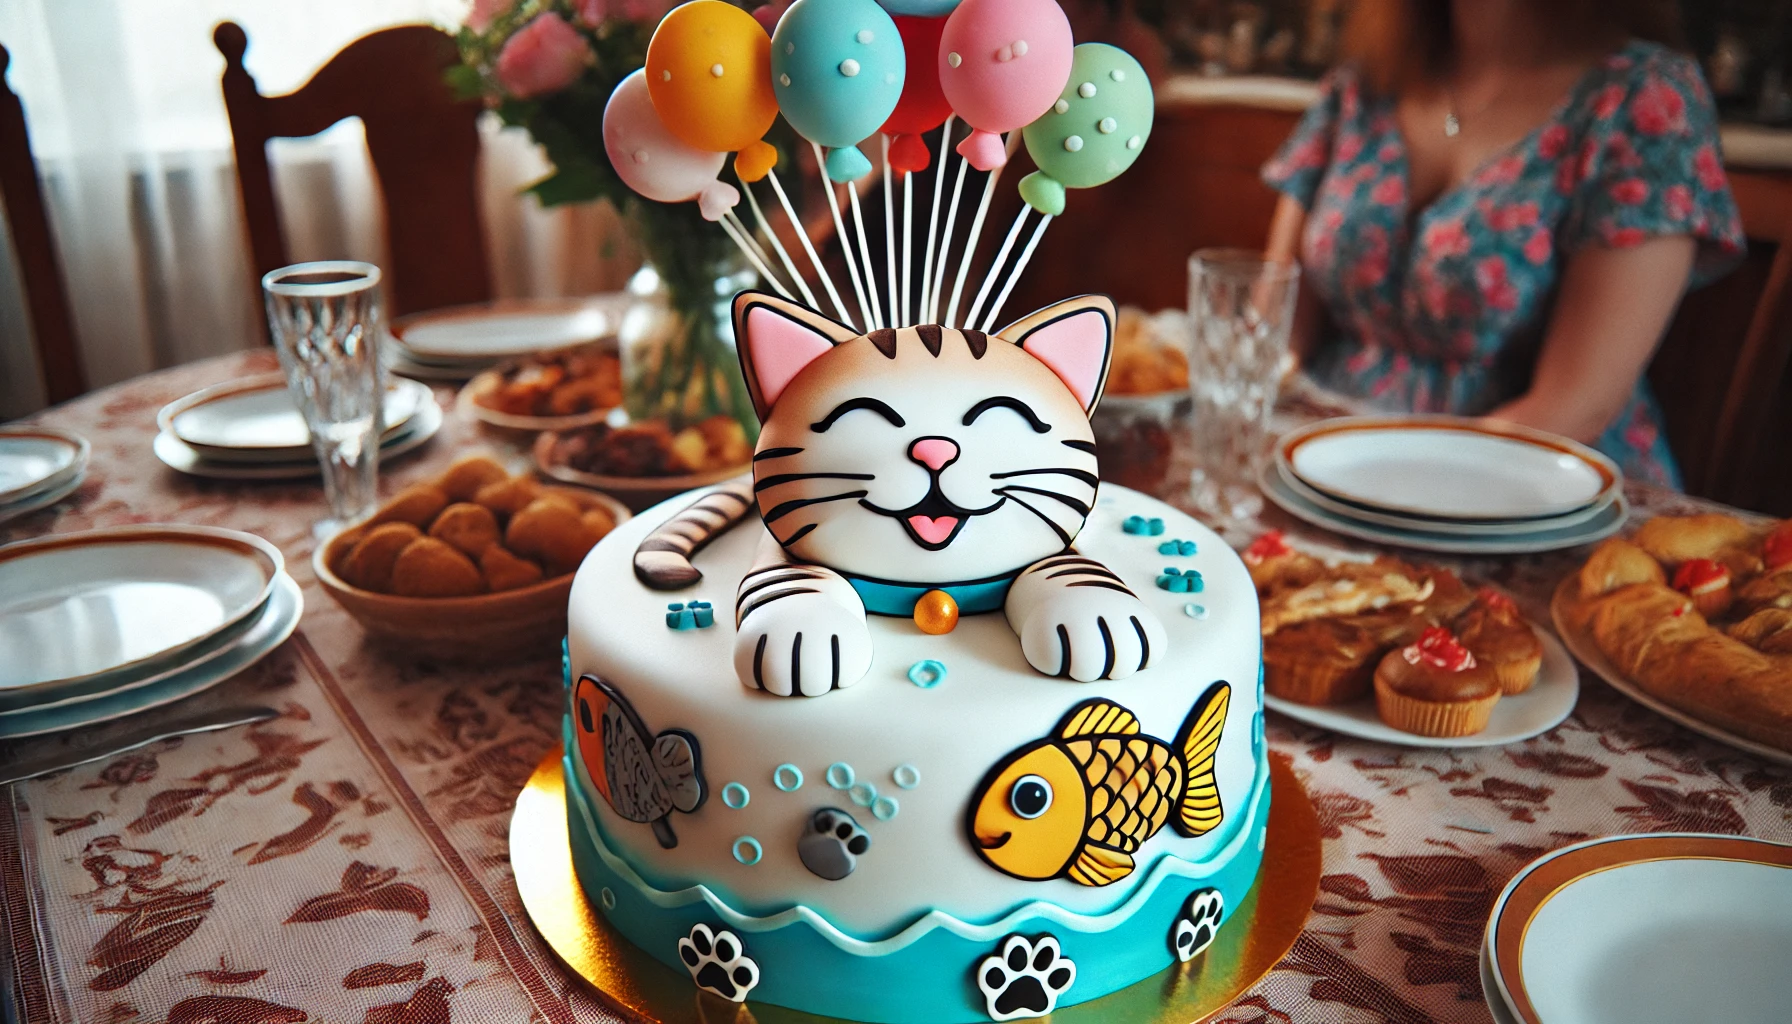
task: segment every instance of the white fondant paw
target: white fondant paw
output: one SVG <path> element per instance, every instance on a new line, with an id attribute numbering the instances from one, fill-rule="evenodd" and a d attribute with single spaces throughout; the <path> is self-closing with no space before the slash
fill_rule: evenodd
<path id="1" fill-rule="evenodd" d="M 992 1020 L 999 1021 L 1047 1016 L 1054 1010 L 1058 999 L 1075 982 L 1075 963 L 1063 956 L 1056 938 L 1048 934 L 1032 942 L 1019 934 L 1006 937 L 999 952 L 985 958 L 977 967 L 977 984 L 985 999 L 986 1011 Z"/>
<path id="2" fill-rule="evenodd" d="M 1063 588 L 1051 592 L 1031 607 L 1017 629 L 1027 661 L 1040 672 L 1087 682 L 1099 679 L 1124 679 L 1145 668 L 1167 648 L 1167 635 L 1157 616 L 1133 593 L 1101 587 Z"/>
<path id="3" fill-rule="evenodd" d="M 1209 947 L 1217 935 L 1224 909 L 1224 896 L 1218 889 L 1206 888 L 1193 893 L 1188 900 L 1183 913 L 1176 921 L 1171 934 L 1171 944 L 1180 962 L 1187 963 Z"/>
<path id="4" fill-rule="evenodd" d="M 756 962 L 746 955 L 743 944 L 735 934 L 727 930 L 711 930 L 707 925 L 700 923 L 693 927 L 688 937 L 680 939 L 678 945 L 679 956 L 698 988 L 734 1002 L 743 1002 L 758 983 L 760 976 Z"/>
<path id="5" fill-rule="evenodd" d="M 816 696 L 857 683 L 869 670 L 874 649 L 862 608 L 849 607 L 827 593 L 792 593 L 769 602 L 751 606 L 739 626 L 734 646 L 734 664 L 742 684 L 781 696 Z"/>

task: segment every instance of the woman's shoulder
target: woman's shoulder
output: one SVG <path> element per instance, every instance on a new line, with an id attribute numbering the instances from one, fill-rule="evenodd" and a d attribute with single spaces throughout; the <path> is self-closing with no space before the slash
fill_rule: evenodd
<path id="1" fill-rule="evenodd" d="M 1633 119 L 1641 112 L 1644 123 L 1652 123 L 1659 107 L 1692 113 L 1696 119 L 1715 114 L 1714 103 L 1700 67 L 1695 58 L 1657 42 L 1634 39 L 1606 57 L 1590 76 L 1592 87 L 1583 91 L 1582 111 L 1590 110 L 1597 119 L 1608 118 L 1622 110 L 1628 112 Z"/>

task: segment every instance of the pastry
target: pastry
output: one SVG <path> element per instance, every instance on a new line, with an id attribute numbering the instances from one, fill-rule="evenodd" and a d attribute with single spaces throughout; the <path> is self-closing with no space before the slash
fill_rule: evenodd
<path id="1" fill-rule="evenodd" d="M 1352 615 L 1361 612 L 1420 602 L 1431 596 L 1435 588 L 1435 582 L 1403 567 L 1373 563 L 1346 565 L 1333 570 L 1330 576 L 1302 586 L 1276 590 L 1263 599 L 1261 611 L 1262 631 L 1267 636 L 1287 626 L 1314 619 Z"/>
<path id="2" fill-rule="evenodd" d="M 469 502 L 460 502 L 447 506 L 429 527 L 428 534 L 453 546 L 475 560 L 488 548 L 500 541 L 500 533 L 496 517 L 487 507 Z"/>
<path id="3" fill-rule="evenodd" d="M 1375 670 L 1374 681 L 1378 711 L 1383 721 L 1399 730 L 1432 737 L 1462 737 L 1483 731 L 1502 692 L 1492 669 L 1482 664 L 1443 626 L 1427 629 L 1416 643 L 1387 653 Z"/>
<path id="4" fill-rule="evenodd" d="M 1474 604 L 1456 620 L 1455 631 L 1462 644 L 1481 662 L 1492 670 L 1504 694 L 1510 696 L 1525 692 L 1534 684 L 1541 666 L 1543 650 L 1541 642 L 1511 599 L 1489 588 L 1484 588 L 1476 595 Z"/>
<path id="5" fill-rule="evenodd" d="M 588 529 L 577 511 L 556 500 L 542 497 L 512 516 L 505 534 L 505 546 L 514 553 L 539 560 L 557 574 L 575 568 L 601 536 Z"/>
<path id="6" fill-rule="evenodd" d="M 1586 598 L 1596 597 L 1626 586 L 1639 583 L 1666 584 L 1666 576 L 1660 563 L 1644 549 L 1621 538 L 1612 538 L 1601 544 L 1591 555 L 1578 574 L 1581 597 Z"/>
<path id="7" fill-rule="evenodd" d="M 423 534 L 416 526 L 407 522 L 391 522 L 373 526 L 355 543 L 336 570 L 344 580 L 354 586 L 373 591 L 387 591 L 390 587 L 393 568 L 401 552 L 413 541 Z"/>
<path id="8" fill-rule="evenodd" d="M 476 490 L 473 501 L 500 515 L 507 516 L 514 515 L 539 497 L 543 491 L 541 485 L 532 478 L 519 476 L 488 484 Z"/>
<path id="9" fill-rule="evenodd" d="M 1792 566 L 1787 566 L 1764 574 L 1746 582 L 1736 589 L 1734 610 L 1740 617 L 1746 617 L 1766 608 L 1792 609 Z"/>
<path id="10" fill-rule="evenodd" d="M 1692 599 L 1695 608 L 1708 619 L 1720 618 L 1729 608 L 1733 600 L 1731 571 L 1724 565 L 1711 559 L 1695 558 L 1682 563 L 1675 571 L 1673 582 L 1674 588 Z"/>
<path id="11" fill-rule="evenodd" d="M 499 463 L 488 456 L 476 455 L 457 460 L 437 481 L 437 486 L 453 502 L 471 502 L 482 487 L 509 479 L 509 475 Z"/>
<path id="12" fill-rule="evenodd" d="M 1266 692 L 1279 698 L 1307 705 L 1327 705 L 1345 703 L 1368 695 L 1376 657 L 1386 648 L 1366 631 L 1337 619 L 1319 619 L 1302 622 L 1264 637 L 1263 656 Z"/>
<path id="13" fill-rule="evenodd" d="M 1277 586 L 1300 586 L 1317 579 L 1324 573 L 1325 567 L 1317 558 L 1288 546 L 1282 531 L 1272 530 L 1258 537 L 1240 554 L 1259 593 L 1264 595 Z"/>
<path id="14" fill-rule="evenodd" d="M 1635 544 L 1665 566 L 1673 568 L 1684 562 L 1700 558 L 1717 560 L 1726 553 L 1749 546 L 1754 539 L 1754 529 L 1732 516 L 1712 513 L 1685 517 L 1661 517 L 1647 521 L 1638 529 L 1633 539 Z"/>
<path id="15" fill-rule="evenodd" d="M 513 554 L 500 544 L 493 544 L 484 549 L 479 558 L 480 570 L 490 590 L 496 592 L 521 588 L 540 582 L 545 575 L 540 565 L 528 559 Z"/>
<path id="16" fill-rule="evenodd" d="M 443 541 L 427 536 L 412 541 L 399 555 L 393 567 L 391 582 L 392 593 L 400 596 L 432 598 L 467 596 L 484 592 L 487 588 L 478 568 L 464 553 Z"/>
<path id="17" fill-rule="evenodd" d="M 1764 539 L 1762 547 L 1762 558 L 1765 569 L 1769 571 L 1792 568 L 1792 519 L 1779 523 Z"/>
<path id="18" fill-rule="evenodd" d="M 449 498 L 442 490 L 432 484 L 419 484 L 405 488 L 379 509 L 369 521 L 370 524 L 393 522 L 409 523 L 421 529 L 426 528 L 449 503 Z"/>

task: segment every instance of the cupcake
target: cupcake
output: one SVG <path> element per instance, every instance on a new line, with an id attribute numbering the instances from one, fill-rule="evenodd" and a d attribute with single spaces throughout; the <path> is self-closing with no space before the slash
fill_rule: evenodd
<path id="1" fill-rule="evenodd" d="M 1541 642 L 1510 599 L 1488 587 L 1478 592 L 1473 603 L 1456 622 L 1456 635 L 1477 660 L 1492 670 L 1504 694 L 1509 696 L 1525 692 L 1533 685 L 1541 666 L 1542 652 Z"/>
<path id="2" fill-rule="evenodd" d="M 1491 668 L 1480 663 L 1445 627 L 1427 629 L 1415 644 L 1392 651 L 1382 659 L 1372 676 L 1379 714 L 1385 723 L 1403 731 L 1434 737 L 1468 736 L 1485 728 L 1502 689 Z"/>
<path id="3" fill-rule="evenodd" d="M 1283 531 L 1272 530 L 1256 538 L 1240 555 L 1259 594 L 1265 594 L 1279 585 L 1304 586 L 1320 578 L 1325 570 L 1324 564 L 1314 557 L 1295 550 L 1285 542 Z"/>
<path id="4" fill-rule="evenodd" d="M 1381 649 L 1367 633 L 1334 619 L 1313 619 L 1278 630 L 1264 638 L 1263 659 L 1265 692 L 1279 698 L 1306 705 L 1329 705 L 1349 702 L 1368 695 L 1376 655 Z"/>
<path id="5" fill-rule="evenodd" d="M 1733 600 L 1731 571 L 1721 563 L 1708 559 L 1692 559 L 1681 564 L 1674 574 L 1673 588 L 1690 597 L 1697 611 L 1708 620 L 1720 617 L 1728 610 Z"/>

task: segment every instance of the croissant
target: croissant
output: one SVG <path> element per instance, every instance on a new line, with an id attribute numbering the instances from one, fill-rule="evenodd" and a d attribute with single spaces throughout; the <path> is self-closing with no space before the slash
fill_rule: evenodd
<path id="1" fill-rule="evenodd" d="M 1634 543 L 1660 562 L 1671 567 L 1696 558 L 1705 558 L 1728 563 L 1722 556 L 1747 547 L 1754 541 L 1754 529 L 1735 517 L 1714 513 L 1685 517 L 1662 517 L 1645 522 L 1634 537 Z"/>

